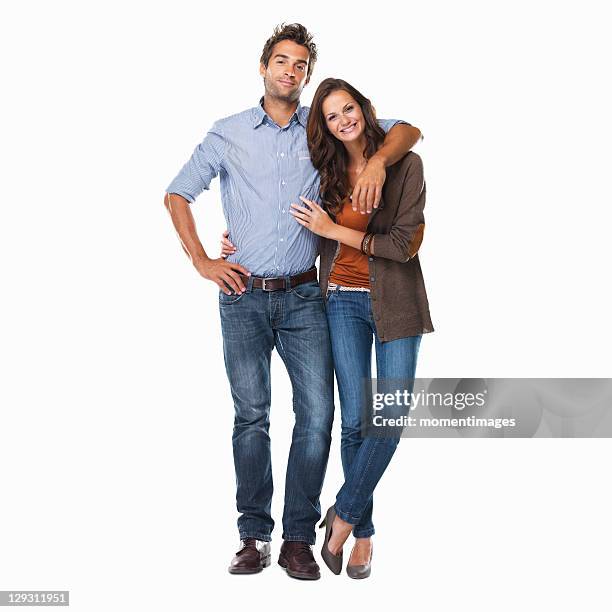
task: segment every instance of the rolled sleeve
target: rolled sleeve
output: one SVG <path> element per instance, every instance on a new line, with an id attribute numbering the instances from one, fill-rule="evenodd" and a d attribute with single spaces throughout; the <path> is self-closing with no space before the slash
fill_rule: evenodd
<path id="1" fill-rule="evenodd" d="M 203 140 L 195 149 L 191 157 L 168 186 L 165 192 L 178 194 L 192 203 L 205 190 L 209 190 L 211 180 L 219 174 L 222 167 L 225 148 L 225 141 L 223 134 L 221 122 L 216 121 Z"/>
<path id="2" fill-rule="evenodd" d="M 398 124 L 413 125 L 403 120 L 397 119 L 378 119 L 378 124 L 387 134 L 394 125 Z"/>

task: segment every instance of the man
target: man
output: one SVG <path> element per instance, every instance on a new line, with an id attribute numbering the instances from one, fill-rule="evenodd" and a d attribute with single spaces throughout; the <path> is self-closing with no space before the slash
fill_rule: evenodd
<path id="1" fill-rule="evenodd" d="M 277 27 L 263 49 L 259 68 L 266 91 L 258 106 L 217 121 L 168 188 L 164 201 L 184 248 L 200 275 L 218 284 L 225 364 L 235 408 L 233 447 L 237 487 L 238 527 L 242 546 L 232 560 L 228 571 L 236 574 L 257 573 L 270 564 L 272 478 L 269 430 L 271 351 L 276 348 L 284 362 L 292 384 L 295 421 L 286 474 L 283 539 L 278 563 L 294 578 L 319 579 L 319 569 L 310 548 L 315 542 L 315 526 L 320 516 L 319 499 L 328 459 L 333 417 L 333 368 L 326 316 L 315 265 L 319 239 L 297 223 L 290 213 L 290 206 L 300 195 L 319 201 L 319 177 L 310 162 L 305 131 L 308 109 L 299 104 L 300 93 L 310 79 L 317 53 L 312 37 L 300 23 Z M 401 158 L 421 136 L 418 129 L 394 121 L 380 121 L 388 133 L 383 146 L 369 162 L 353 191 L 353 203 L 366 213 L 378 204 L 386 167 Z M 240 251 L 227 258 L 212 259 L 203 251 L 189 206 L 219 173 L 221 180 L 221 195 L 227 227 Z"/>

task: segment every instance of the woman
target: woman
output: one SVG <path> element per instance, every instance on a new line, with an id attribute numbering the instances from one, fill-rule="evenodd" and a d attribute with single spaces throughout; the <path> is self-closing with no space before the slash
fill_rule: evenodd
<path id="1" fill-rule="evenodd" d="M 361 423 L 367 383 L 371 380 L 371 352 L 374 339 L 377 367 L 377 391 L 392 392 L 397 389 L 412 391 L 421 334 L 433 331 L 424 283 L 417 253 L 423 237 L 425 193 L 422 161 L 413 151 L 389 168 L 380 204 L 369 216 L 353 210 L 350 198 L 353 186 L 368 160 L 384 142 L 384 131 L 379 127 L 370 101 L 344 80 L 328 78 L 320 84 L 315 94 L 308 119 L 307 136 L 312 164 L 320 173 L 322 206 L 302 197 L 304 205 L 292 204 L 292 213 L 297 222 L 322 237 L 319 281 L 325 300 L 341 407 L 341 454 L 345 481 L 321 525 L 327 526 L 321 554 L 326 564 L 336 575 L 342 571 L 342 547 L 352 532 L 356 540 L 346 570 L 351 578 L 365 578 L 370 575 L 372 552 L 372 498 L 374 489 L 389 463 L 398 444 L 401 428 L 376 433 L 371 423 Z M 362 438 L 362 424 L 369 427 Z"/>

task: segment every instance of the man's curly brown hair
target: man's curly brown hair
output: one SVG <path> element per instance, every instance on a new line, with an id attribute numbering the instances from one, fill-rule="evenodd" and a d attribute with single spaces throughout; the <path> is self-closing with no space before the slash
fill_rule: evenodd
<path id="1" fill-rule="evenodd" d="M 273 34 L 265 43 L 260 60 L 260 61 L 267 69 L 274 45 L 279 42 L 285 40 L 289 40 L 294 42 L 307 48 L 309 53 L 309 59 L 307 75 L 307 80 L 311 76 L 317 57 L 317 49 L 312 36 L 303 25 L 298 23 L 288 24 L 283 23 L 275 27 Z"/>

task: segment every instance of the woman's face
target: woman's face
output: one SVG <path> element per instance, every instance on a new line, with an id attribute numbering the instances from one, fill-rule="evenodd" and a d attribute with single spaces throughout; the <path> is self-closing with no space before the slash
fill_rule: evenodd
<path id="1" fill-rule="evenodd" d="M 322 104 L 322 111 L 328 128 L 331 134 L 340 141 L 347 142 L 353 141 L 359 138 L 364 133 L 365 125 L 365 120 L 360 106 L 349 93 L 343 90 L 336 90 L 327 96 Z"/>

